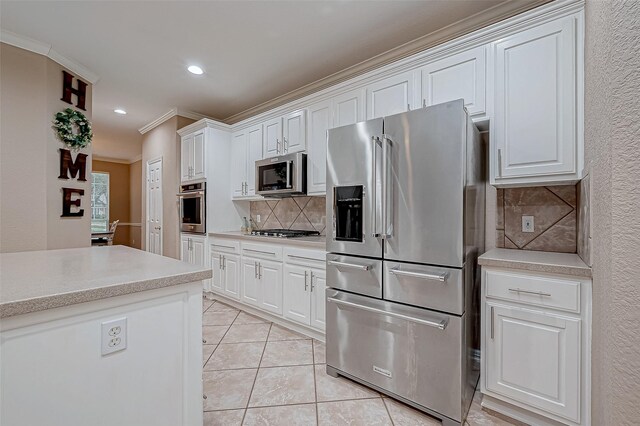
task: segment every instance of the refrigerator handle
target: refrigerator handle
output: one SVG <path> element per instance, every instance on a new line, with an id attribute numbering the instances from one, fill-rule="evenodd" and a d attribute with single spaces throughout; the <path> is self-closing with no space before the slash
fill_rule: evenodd
<path id="1" fill-rule="evenodd" d="M 377 210 L 377 203 L 378 199 L 377 194 L 377 146 L 380 142 L 380 138 L 376 136 L 372 136 L 372 178 L 371 187 L 370 191 L 372 199 L 371 224 L 372 222 L 372 232 L 371 236 L 374 238 L 380 237 L 380 232 L 378 231 Z"/>
<path id="2" fill-rule="evenodd" d="M 382 239 L 389 239 L 392 235 L 392 225 L 390 219 L 391 215 L 388 208 L 389 196 L 388 180 L 389 170 L 389 161 L 388 148 L 392 148 L 392 142 L 387 135 L 383 134 L 382 139 L 382 155 L 383 153 L 382 161 L 382 223 L 383 229 L 381 235 Z"/>

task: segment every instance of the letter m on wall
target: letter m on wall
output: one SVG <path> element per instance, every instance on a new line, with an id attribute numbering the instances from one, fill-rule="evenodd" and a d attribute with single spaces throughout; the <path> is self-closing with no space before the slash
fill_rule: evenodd
<path id="1" fill-rule="evenodd" d="M 60 173 L 58 178 L 63 179 L 69 179 L 69 173 L 72 179 L 78 177 L 78 181 L 86 181 L 86 162 L 87 154 L 78 153 L 75 162 L 74 162 L 70 151 L 65 149 L 60 149 Z"/>

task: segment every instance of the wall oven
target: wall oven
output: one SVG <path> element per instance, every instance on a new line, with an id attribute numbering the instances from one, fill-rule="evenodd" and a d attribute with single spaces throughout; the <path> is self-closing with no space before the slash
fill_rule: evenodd
<path id="1" fill-rule="evenodd" d="M 197 233 L 202 234 L 206 233 L 206 182 L 199 182 L 181 186 L 178 194 L 180 207 L 180 228 L 181 232 Z"/>
<path id="2" fill-rule="evenodd" d="M 290 154 L 256 161 L 256 193 L 268 197 L 284 197 L 294 195 L 306 195 L 306 154 L 302 153 L 294 153 Z"/>

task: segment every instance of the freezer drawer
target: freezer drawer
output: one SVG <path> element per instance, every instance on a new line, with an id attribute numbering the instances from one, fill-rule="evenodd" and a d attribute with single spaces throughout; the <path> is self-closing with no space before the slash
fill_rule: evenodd
<path id="1" fill-rule="evenodd" d="M 327 286 L 333 288 L 378 298 L 382 298 L 382 260 L 362 258 L 358 257 L 332 254 L 327 254 L 327 264 L 326 268 L 327 280 Z"/>
<path id="2" fill-rule="evenodd" d="M 464 314 L 464 291 L 463 270 L 450 268 L 385 261 L 384 266 L 384 276 L 383 299 L 460 315 Z"/>
<path id="3" fill-rule="evenodd" d="M 461 422 L 463 409 L 462 394 L 463 370 L 462 352 L 464 317 L 457 317 L 328 289 L 327 294 L 327 340 L 326 353 L 328 366 L 392 393 L 457 421 Z"/>

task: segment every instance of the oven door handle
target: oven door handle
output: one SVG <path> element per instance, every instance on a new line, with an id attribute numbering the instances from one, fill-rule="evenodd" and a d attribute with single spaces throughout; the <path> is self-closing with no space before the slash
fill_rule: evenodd
<path id="1" fill-rule="evenodd" d="M 188 192 L 175 194 L 179 197 L 184 197 L 182 198 L 189 197 L 194 197 L 203 195 L 206 193 L 203 191 L 191 191 L 193 192 Z"/>
<path id="2" fill-rule="evenodd" d="M 286 164 L 286 188 L 289 189 L 292 187 L 291 183 L 291 179 L 292 167 L 293 161 L 287 161 Z"/>
<path id="3" fill-rule="evenodd" d="M 350 307 L 391 317 L 401 319 L 407 321 L 429 326 L 443 330 L 447 327 L 448 323 L 446 319 L 435 321 L 417 318 L 399 313 L 387 311 L 373 307 L 330 297 L 326 300 L 333 303 Z"/>

